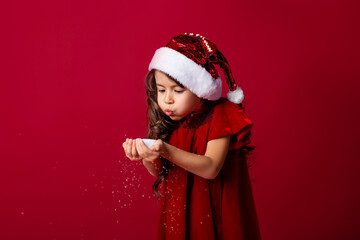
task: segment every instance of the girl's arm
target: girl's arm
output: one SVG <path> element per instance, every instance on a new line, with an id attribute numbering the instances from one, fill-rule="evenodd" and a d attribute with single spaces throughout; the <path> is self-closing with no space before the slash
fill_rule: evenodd
<path id="1" fill-rule="evenodd" d="M 129 139 L 123 144 L 126 155 L 132 160 L 138 160 L 142 159 L 145 167 L 146 167 L 152 176 L 159 176 L 161 172 L 161 164 L 160 155 L 165 158 L 188 171 L 206 179 L 214 179 L 218 174 L 222 167 L 228 151 L 230 139 L 230 135 L 225 137 L 214 139 L 208 142 L 205 155 L 198 155 L 177 148 L 160 140 L 157 140 L 150 150 L 141 139 L 136 140 Z M 149 162 L 154 162 L 152 167 Z"/>
<path id="2" fill-rule="evenodd" d="M 167 143 L 163 143 L 161 154 L 162 156 L 172 162 L 188 171 L 206 179 L 213 179 L 217 176 L 221 169 L 223 165 L 229 148 L 230 136 L 226 136 L 221 138 L 211 140 L 207 144 L 205 155 L 199 155 L 188 152 L 177 148 Z"/>
<path id="3" fill-rule="evenodd" d="M 162 165 L 161 159 L 159 158 L 158 158 L 153 161 L 147 161 L 143 159 L 142 162 L 145 167 L 149 172 L 152 176 L 157 177 L 159 177 L 161 173 Z"/>

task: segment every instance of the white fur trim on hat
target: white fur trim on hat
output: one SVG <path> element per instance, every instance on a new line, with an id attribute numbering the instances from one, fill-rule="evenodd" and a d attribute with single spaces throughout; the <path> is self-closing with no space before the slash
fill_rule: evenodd
<path id="1" fill-rule="evenodd" d="M 166 47 L 161 47 L 155 51 L 155 53 L 149 65 L 149 70 L 156 69 L 168 74 L 182 84 L 192 92 L 199 97 L 210 100 L 216 100 L 220 98 L 222 93 L 222 80 L 219 74 L 217 79 L 213 79 L 210 73 L 203 67 L 179 52 L 170 48 Z"/>
<path id="2" fill-rule="evenodd" d="M 243 92 L 241 88 L 237 86 L 237 88 L 233 91 L 229 91 L 227 94 L 227 99 L 230 101 L 234 103 L 239 104 L 243 101 L 244 97 L 244 96 Z"/>

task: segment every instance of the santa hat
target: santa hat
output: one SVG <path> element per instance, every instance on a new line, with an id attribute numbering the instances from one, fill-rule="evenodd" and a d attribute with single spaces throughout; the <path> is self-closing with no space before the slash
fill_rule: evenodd
<path id="1" fill-rule="evenodd" d="M 183 33 L 172 38 L 167 45 L 156 50 L 154 55 L 149 65 L 149 70 L 156 69 L 165 73 L 175 79 L 199 97 L 210 100 L 216 100 L 220 98 L 222 94 L 222 80 L 220 75 L 214 65 L 218 65 L 223 72 L 230 90 L 227 94 L 227 98 L 232 102 L 239 104 L 243 101 L 244 95 L 242 89 L 237 86 L 231 72 L 230 66 L 226 59 L 213 43 L 201 35 L 192 33 Z"/>

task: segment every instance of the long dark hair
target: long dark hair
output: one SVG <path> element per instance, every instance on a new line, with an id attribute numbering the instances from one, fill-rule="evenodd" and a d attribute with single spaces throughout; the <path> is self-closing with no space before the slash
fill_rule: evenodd
<path id="1" fill-rule="evenodd" d="M 147 98 L 147 131 L 147 137 L 153 139 L 160 139 L 165 142 L 168 142 L 171 134 L 174 130 L 178 128 L 178 123 L 172 120 L 162 112 L 157 102 L 157 88 L 155 78 L 155 69 L 153 69 L 145 76 L 145 83 Z M 153 193 L 158 197 L 162 196 L 158 189 L 159 185 L 165 178 L 168 173 L 170 166 L 170 162 L 166 159 L 161 157 L 162 169 L 160 177 L 154 182 L 153 187 Z M 184 87 L 182 85 L 166 74 L 169 77 L 175 81 L 179 86 Z"/>
<path id="2" fill-rule="evenodd" d="M 145 76 L 145 83 L 147 98 L 147 132 L 147 137 L 153 139 L 160 139 L 165 142 L 169 141 L 171 133 L 179 127 L 179 122 L 171 120 L 171 118 L 164 114 L 160 108 L 157 102 L 157 89 L 155 77 L 155 69 L 153 69 Z M 159 191 L 159 186 L 161 182 L 165 179 L 169 171 L 171 165 L 170 161 L 166 159 L 161 157 L 162 169 L 160 177 L 154 182 L 153 187 L 153 192 L 157 198 L 163 197 Z M 203 108 L 205 111 L 215 105 L 221 102 L 221 100 L 214 101 L 210 101 L 205 99 L 201 99 L 203 104 Z M 256 148 L 248 145 L 242 149 L 247 155 Z M 177 84 L 181 87 L 185 87 L 169 75 L 163 72 L 165 74 Z M 250 138 L 251 131 L 249 131 L 246 136 L 246 137 Z M 244 110 L 243 104 L 238 105 Z"/>

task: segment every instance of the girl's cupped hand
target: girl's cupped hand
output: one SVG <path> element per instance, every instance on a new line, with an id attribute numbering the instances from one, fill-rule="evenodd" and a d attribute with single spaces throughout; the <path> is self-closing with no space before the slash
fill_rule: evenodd
<path id="1" fill-rule="evenodd" d="M 133 161 L 142 160 L 151 162 L 159 158 L 161 154 L 161 150 L 163 149 L 163 145 L 164 145 L 163 141 L 159 139 L 155 141 L 155 143 L 149 148 L 147 147 L 142 139 L 126 139 L 126 140 L 123 144 L 124 151 L 126 155 L 129 159 Z"/>

